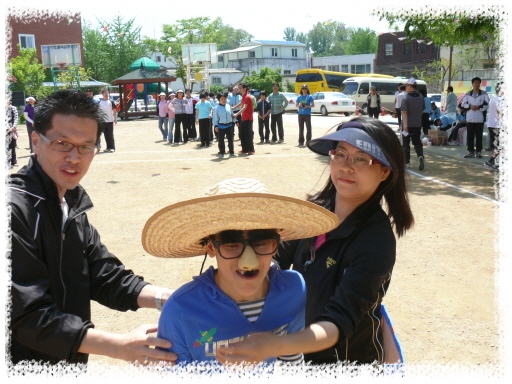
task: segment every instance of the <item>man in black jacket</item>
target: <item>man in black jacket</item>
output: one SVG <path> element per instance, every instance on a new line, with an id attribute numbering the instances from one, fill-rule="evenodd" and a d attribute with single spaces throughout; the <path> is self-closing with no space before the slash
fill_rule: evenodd
<path id="1" fill-rule="evenodd" d="M 423 146 L 421 142 L 420 137 L 422 127 L 421 122 L 423 112 L 425 108 L 424 99 L 416 90 L 417 84 L 415 79 L 411 78 L 405 83 L 407 95 L 402 100 L 401 105 L 401 109 L 403 125 L 403 148 L 405 155 L 406 167 L 410 169 L 410 142 L 412 142 L 418 158 L 419 171 L 423 171 L 425 162 L 423 152 Z"/>
<path id="2" fill-rule="evenodd" d="M 376 87 L 372 85 L 370 89 L 370 92 L 367 97 L 367 103 L 368 113 L 369 117 L 372 117 L 378 119 L 379 117 L 379 113 L 381 109 L 381 101 L 380 96 L 376 91 Z"/>
<path id="3" fill-rule="evenodd" d="M 80 92 L 58 91 L 40 102 L 35 109 L 35 130 L 31 136 L 34 153 L 28 165 L 9 177 L 12 241 L 11 259 L 12 263 L 10 327 L 11 332 L 10 355 L 13 364 L 26 360 L 54 364 L 63 361 L 71 363 L 86 363 L 90 353 L 136 362 L 145 363 L 163 360 L 171 362 L 177 357 L 173 354 L 149 346 L 170 348 L 170 341 L 150 336 L 156 329 L 156 325 L 144 325 L 126 334 L 118 335 L 94 329 L 91 319 L 91 299 L 118 311 L 136 310 L 140 307 L 159 308 L 172 292 L 167 289 L 152 286 L 128 269 L 101 243 L 99 234 L 89 222 L 86 212 L 93 207 L 91 200 L 79 183 L 86 173 L 98 149 L 96 144 L 101 133 L 102 112 L 97 104 Z"/>

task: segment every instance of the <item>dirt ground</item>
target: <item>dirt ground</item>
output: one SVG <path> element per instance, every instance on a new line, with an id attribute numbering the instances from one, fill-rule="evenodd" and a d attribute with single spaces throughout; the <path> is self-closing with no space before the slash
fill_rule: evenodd
<path id="1" fill-rule="evenodd" d="M 406 363 L 459 363 L 465 365 L 487 364 L 499 361 L 499 336 L 495 282 L 495 223 L 496 203 L 483 198 L 496 199 L 493 175 L 483 165 L 484 159 L 463 159 L 464 147 L 425 147 L 426 166 L 423 172 L 417 171 L 417 162 L 414 155 L 409 176 L 411 204 L 415 219 L 415 227 L 398 241 L 397 258 L 391 284 L 384 301 L 403 349 Z M 101 235 L 103 243 L 131 269 L 153 284 L 176 289 L 199 273 L 203 257 L 184 259 L 159 259 L 145 253 L 141 244 L 141 233 L 147 219 L 158 210 L 168 205 L 194 197 L 200 197 L 207 188 L 224 179 L 236 177 L 250 177 L 263 181 L 270 192 L 302 198 L 308 193 L 321 187 L 328 176 L 326 160 L 298 146 L 297 114 L 286 114 L 284 118 L 285 140 L 283 144 L 255 144 L 256 154 L 249 157 L 245 155 L 232 159 L 217 159 L 217 143 L 211 148 L 201 149 L 196 142 L 176 147 L 163 142 L 155 119 L 120 121 L 115 128 L 116 153 L 112 154 L 98 153 L 82 183 L 96 207 L 87 214 Z M 157 323 L 159 314 L 156 310 L 142 309 L 136 312 L 120 313 L 93 303 L 92 316 L 97 329 L 123 334 L 144 323 Z M 312 116 L 313 137 L 319 137 L 335 124 L 350 119 L 339 115 Z M 21 126 L 18 155 L 21 167 L 28 162 L 28 142 L 25 128 Z M 90 356 L 90 368 L 103 363 L 121 365 L 126 363 L 99 356 Z M 240 142 L 235 140 L 235 151 L 240 150 Z M 482 197 L 462 191 L 456 187 L 476 193 Z M 260 141 L 255 128 L 255 143 Z M 208 259 L 205 268 L 212 262 Z"/>

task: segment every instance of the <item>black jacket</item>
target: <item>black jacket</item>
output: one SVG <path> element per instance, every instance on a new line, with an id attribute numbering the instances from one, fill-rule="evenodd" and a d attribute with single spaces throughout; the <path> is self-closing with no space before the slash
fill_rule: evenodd
<path id="1" fill-rule="evenodd" d="M 63 360 L 74 363 L 87 363 L 88 355 L 77 352 L 88 328 L 92 328 L 90 299 L 114 309 L 124 311 L 138 309 L 137 298 L 141 290 L 147 283 L 130 271 L 101 243 L 99 234 L 89 222 L 86 214 L 93 206 L 89 196 L 80 185 L 66 192 L 65 198 L 69 208 L 68 218 L 62 231 L 62 211 L 55 183 L 47 176 L 38 163 L 36 156 L 32 156 L 28 166 L 23 167 L 18 174 L 10 175 L 9 182 L 12 240 L 12 283 L 11 287 L 12 303 L 10 325 L 12 333 L 10 350 L 13 364 L 23 360 L 33 360 L 54 363 Z"/>
<path id="2" fill-rule="evenodd" d="M 327 234 L 325 242 L 314 252 L 315 238 L 291 241 L 283 244 L 279 247 L 275 260 L 282 269 L 288 269 L 293 263 L 293 269 L 301 273 L 305 279 L 307 291 L 306 316 L 306 326 L 319 321 L 328 321 L 338 326 L 339 336 L 337 344 L 326 350 L 305 355 L 305 360 L 316 364 L 333 363 L 340 361 L 371 363 L 376 360 L 383 364 L 383 347 L 381 319 L 381 302 L 389 285 L 396 254 L 396 242 L 389 219 L 378 203 L 369 208 L 369 214 L 362 214 L 360 207 L 350 215 L 335 229 Z M 305 269 L 305 263 L 313 252 L 316 259 Z"/>
<path id="3" fill-rule="evenodd" d="M 381 109 L 381 99 L 379 94 L 377 93 L 376 92 L 377 100 L 377 107 L 380 111 Z M 371 104 L 371 91 L 367 96 L 367 108 L 370 108 Z"/>

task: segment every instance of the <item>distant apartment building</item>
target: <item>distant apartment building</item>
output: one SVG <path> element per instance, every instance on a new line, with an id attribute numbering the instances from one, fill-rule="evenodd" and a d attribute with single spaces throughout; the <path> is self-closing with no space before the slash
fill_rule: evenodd
<path id="1" fill-rule="evenodd" d="M 283 75 L 295 75 L 298 70 L 306 68 L 307 64 L 305 56 L 305 44 L 291 41 L 252 40 L 243 44 L 238 48 L 230 50 L 217 51 L 218 63 L 212 65 L 211 68 L 233 68 L 248 74 L 253 70 L 257 72 L 263 67 L 268 67 L 274 70 L 281 67 Z"/>
<path id="2" fill-rule="evenodd" d="M 396 32 L 395 34 L 387 33 L 379 36 L 378 41 L 378 49 L 376 57 L 376 62 L 374 70 L 375 73 L 394 76 L 403 76 L 408 78 L 412 77 L 412 73 L 417 66 L 420 70 L 430 63 L 439 59 L 439 47 L 434 44 L 425 44 L 429 41 L 419 41 L 417 40 L 407 41 L 407 39 L 399 40 L 407 35 L 403 32 Z"/>
<path id="3" fill-rule="evenodd" d="M 43 53 L 43 46 L 63 46 L 78 45 L 77 49 L 69 52 L 79 55 L 81 66 L 84 62 L 81 17 L 80 13 L 62 15 L 58 15 L 48 10 L 39 10 L 31 8 L 21 9 L 14 8 L 10 10 L 7 16 L 7 23 L 6 28 L 11 30 L 10 43 L 12 47 L 6 47 L 8 51 L 8 61 L 19 55 L 20 52 L 17 46 L 19 44 L 21 48 L 36 48 L 38 62 L 43 63 L 43 54 L 48 54 L 48 49 Z"/>
<path id="4" fill-rule="evenodd" d="M 357 55 L 327 56 L 328 57 L 313 57 L 311 67 L 324 70 L 338 72 L 357 74 L 368 73 L 374 73 L 376 54 L 359 54 Z"/>

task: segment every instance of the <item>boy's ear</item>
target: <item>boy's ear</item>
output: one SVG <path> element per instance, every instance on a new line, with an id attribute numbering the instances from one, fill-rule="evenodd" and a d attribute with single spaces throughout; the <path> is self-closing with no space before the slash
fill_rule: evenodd
<path id="1" fill-rule="evenodd" d="M 216 257 L 216 250 L 211 240 L 209 240 L 206 247 L 206 251 L 211 258 Z"/>

